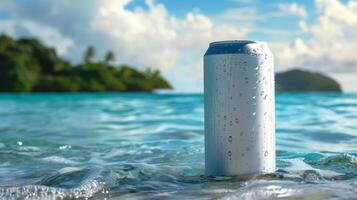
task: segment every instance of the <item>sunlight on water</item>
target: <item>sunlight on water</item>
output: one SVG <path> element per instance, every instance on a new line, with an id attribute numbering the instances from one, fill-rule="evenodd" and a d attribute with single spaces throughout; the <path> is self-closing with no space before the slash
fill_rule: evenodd
<path id="1" fill-rule="evenodd" d="M 277 173 L 248 179 L 223 177 L 204 177 L 203 95 L 197 94 L 189 95 L 175 94 L 106 94 L 0 94 L 0 199 L 43 199 L 91 197 L 98 198 L 175 199 L 207 199 L 212 198 L 235 199 L 264 199 L 269 198 L 288 199 L 292 198 L 309 199 L 354 199 L 357 191 L 357 94 L 312 93 L 306 94 L 278 94 L 276 100 L 277 130 Z M 231 122 L 239 123 L 238 119 Z"/>

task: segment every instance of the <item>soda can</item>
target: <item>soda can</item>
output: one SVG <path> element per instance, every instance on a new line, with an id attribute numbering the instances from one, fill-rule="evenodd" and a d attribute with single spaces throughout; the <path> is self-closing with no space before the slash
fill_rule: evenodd
<path id="1" fill-rule="evenodd" d="M 209 47 L 204 56 L 204 100 L 205 156 L 205 173 L 209 176 L 245 176 L 274 172 L 275 168 L 275 98 L 274 75 L 274 66 L 273 55 L 268 47 L 267 43 L 258 41 L 241 41 L 222 41 L 210 43 Z"/>

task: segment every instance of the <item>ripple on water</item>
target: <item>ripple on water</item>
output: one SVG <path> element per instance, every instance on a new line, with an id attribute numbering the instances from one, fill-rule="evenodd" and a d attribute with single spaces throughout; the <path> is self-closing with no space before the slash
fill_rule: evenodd
<path id="1" fill-rule="evenodd" d="M 111 94 L 42 94 L 16 95 L 0 94 L 0 199 L 64 199 L 85 198 L 102 199 L 106 198 L 131 199 L 255 199 L 280 198 L 295 199 L 353 199 L 356 192 L 357 169 L 356 158 L 356 121 L 357 94 L 326 94 L 322 93 L 290 94 L 281 93 L 276 95 L 277 133 L 277 166 L 279 170 L 273 174 L 246 179 L 204 176 L 203 96 L 199 94 Z M 234 125 L 241 125 L 242 121 L 232 119 Z M 255 98 L 265 98 L 263 93 Z M 238 107 L 235 112 L 241 111 Z"/>
<path id="2" fill-rule="evenodd" d="M 49 163 L 62 164 L 69 165 L 73 165 L 78 164 L 78 163 L 69 159 L 64 158 L 59 156 L 48 156 L 50 157 L 45 157 L 40 159 L 41 161 Z"/>
<path id="3" fill-rule="evenodd" d="M 86 198 L 91 197 L 96 194 L 100 196 L 103 192 L 105 196 L 108 192 L 108 189 L 106 189 L 106 183 L 103 171 L 99 168 L 88 168 L 70 167 L 66 167 L 58 170 L 57 172 L 47 176 L 40 181 L 36 183 L 23 186 L 13 187 L 0 187 L 0 199 L 65 199 Z"/>
<path id="4" fill-rule="evenodd" d="M 94 180 L 87 183 L 77 188 L 73 188 L 67 189 L 61 188 L 51 187 L 40 185 L 29 185 L 17 187 L 0 187 L 0 199 L 14 200 L 21 199 L 67 199 L 88 198 L 92 196 L 103 188 L 104 183 L 99 181 Z"/>
<path id="5" fill-rule="evenodd" d="M 261 180 L 257 181 L 252 181 L 247 183 L 247 185 L 221 199 L 253 200 L 274 199 L 304 199 L 315 200 L 338 199 L 354 199 L 357 192 L 357 187 L 356 183 L 352 181 L 342 182 L 329 182 L 322 184 L 303 184 L 291 181 L 272 181 Z"/>

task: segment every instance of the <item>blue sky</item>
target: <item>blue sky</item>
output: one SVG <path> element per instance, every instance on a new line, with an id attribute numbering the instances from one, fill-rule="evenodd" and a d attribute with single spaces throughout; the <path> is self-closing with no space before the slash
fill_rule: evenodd
<path id="1" fill-rule="evenodd" d="M 337 79 L 346 91 L 357 91 L 357 57 L 353 54 L 357 46 L 357 2 L 349 0 L 313 0 L 307 1 L 275 0 L 271 1 L 247 0 L 223 0 L 219 1 L 209 0 L 79 0 L 75 1 L 67 0 L 52 1 L 48 0 L 1 0 L 0 9 L 0 32 L 16 37 L 30 36 L 38 38 L 47 45 L 54 47 L 60 55 L 74 63 L 80 62 L 83 51 L 89 45 L 94 45 L 97 49 L 99 60 L 107 50 L 113 50 L 116 55 L 118 63 L 124 63 L 133 65 L 140 69 L 148 67 L 158 68 L 174 85 L 177 91 L 188 92 L 202 91 L 202 57 L 207 47 L 209 42 L 217 40 L 240 39 L 261 40 L 267 41 L 275 56 L 275 71 L 283 71 L 297 67 L 325 73 Z"/>
<path id="2" fill-rule="evenodd" d="M 164 4 L 167 10 L 173 15 L 177 17 L 184 17 L 189 12 L 193 12 L 202 13 L 218 23 L 222 21 L 220 17 L 223 11 L 234 8 L 238 8 L 243 9 L 252 7 L 256 9 L 256 13 L 261 15 L 275 13 L 281 4 L 294 3 L 293 1 L 279 0 L 266 1 L 250 0 L 224 0 L 220 1 L 214 0 L 178 0 L 180 1 L 165 0 L 155 1 L 155 2 Z M 249 34 L 249 37 L 252 37 L 257 40 L 279 40 L 283 39 L 280 37 L 264 33 L 263 29 L 273 29 L 283 31 L 289 30 L 289 35 L 285 35 L 285 39 L 293 39 L 294 36 L 298 35 L 304 38 L 309 36 L 305 34 L 299 34 L 299 29 L 297 25 L 299 21 L 299 17 L 295 15 L 286 15 L 283 17 L 272 17 L 271 20 L 254 20 L 255 31 Z M 307 18 L 308 23 L 312 23 L 316 18 L 315 5 L 313 1 L 309 0 L 299 1 L 299 4 L 304 7 L 311 17 Z M 134 0 L 126 7 L 132 10 L 137 7 L 141 7 L 148 10 L 144 0 Z M 253 20 L 230 20 L 225 23 L 229 23 L 233 25 L 239 26 L 240 23 L 251 21 Z"/>

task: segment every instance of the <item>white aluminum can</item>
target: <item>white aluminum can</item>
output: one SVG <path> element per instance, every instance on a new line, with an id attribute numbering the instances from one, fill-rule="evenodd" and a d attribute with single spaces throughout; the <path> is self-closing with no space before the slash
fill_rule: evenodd
<path id="1" fill-rule="evenodd" d="M 273 55 L 265 42 L 251 41 L 222 41 L 210 43 L 209 47 L 204 57 L 204 97 L 205 141 L 205 169 L 206 175 L 213 176 L 247 176 L 265 173 L 275 172 L 275 107 L 274 66 Z"/>

